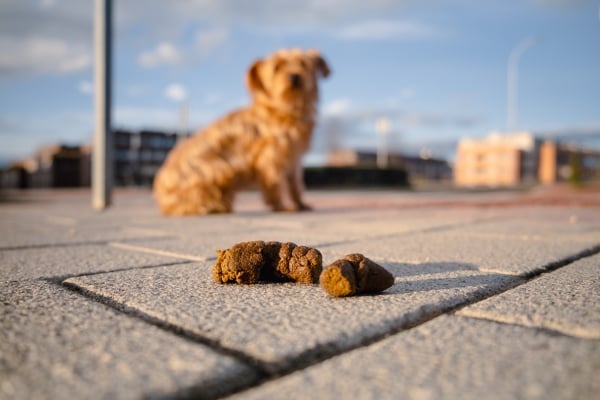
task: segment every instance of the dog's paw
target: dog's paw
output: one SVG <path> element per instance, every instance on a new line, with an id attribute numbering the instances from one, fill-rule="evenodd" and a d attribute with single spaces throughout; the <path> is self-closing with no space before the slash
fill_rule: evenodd
<path id="1" fill-rule="evenodd" d="M 314 208 L 310 205 L 305 203 L 300 203 L 297 207 L 297 211 L 312 211 L 313 209 Z"/>
<path id="2" fill-rule="evenodd" d="M 313 207 L 309 205 L 304 203 L 299 203 L 301 204 L 297 204 L 290 206 L 284 206 L 273 208 L 273 211 L 278 212 L 299 212 L 312 211 Z"/>
<path id="3" fill-rule="evenodd" d="M 297 206 L 280 206 L 278 207 L 274 207 L 271 209 L 275 212 L 282 213 L 292 213 L 296 212 L 301 211 Z"/>

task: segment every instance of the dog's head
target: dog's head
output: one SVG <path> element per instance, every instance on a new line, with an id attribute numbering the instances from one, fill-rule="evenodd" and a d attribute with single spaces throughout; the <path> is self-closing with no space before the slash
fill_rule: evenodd
<path id="1" fill-rule="evenodd" d="M 261 103 L 285 112 L 294 112 L 308 110 L 312 110 L 318 98 L 318 92 L 317 81 L 319 77 L 327 77 L 330 73 L 329 67 L 318 51 L 314 50 L 303 51 L 298 49 L 281 50 L 263 59 L 256 61 L 250 68 L 246 77 L 247 86 L 255 102 Z"/>

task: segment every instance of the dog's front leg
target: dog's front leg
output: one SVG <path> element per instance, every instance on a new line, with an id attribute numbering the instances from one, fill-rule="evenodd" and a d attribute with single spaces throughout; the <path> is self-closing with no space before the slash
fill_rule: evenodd
<path id="1" fill-rule="evenodd" d="M 259 171 L 259 178 L 260 186 L 265 203 L 272 208 L 273 211 L 291 211 L 290 209 L 286 208 L 283 202 L 283 186 L 287 183 L 282 173 L 277 172 L 270 168 L 270 169 Z"/>
<path id="2" fill-rule="evenodd" d="M 297 167 L 288 172 L 288 188 L 291 199 L 297 211 L 307 211 L 313 208 L 302 200 L 302 194 L 304 190 L 303 173 L 303 169 L 301 165 L 298 165 Z"/>

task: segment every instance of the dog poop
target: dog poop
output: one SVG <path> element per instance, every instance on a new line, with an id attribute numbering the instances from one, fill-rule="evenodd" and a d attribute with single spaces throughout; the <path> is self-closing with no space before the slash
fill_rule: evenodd
<path id="1" fill-rule="evenodd" d="M 350 254 L 341 259 L 337 260 L 324 269 L 320 277 L 320 285 L 326 292 L 332 296 L 337 297 L 351 296 L 366 293 L 375 293 L 380 292 L 390 287 L 394 284 L 394 276 L 384 268 L 361 254 Z"/>
<path id="2" fill-rule="evenodd" d="M 316 249 L 304 246 L 299 246 L 290 242 L 283 243 L 279 242 L 250 241 L 236 244 L 227 250 L 217 250 L 218 256 L 213 269 L 213 277 L 217 283 L 235 282 L 241 284 L 252 284 L 260 281 L 277 282 L 295 282 L 308 284 L 317 283 L 322 270 L 322 257 L 320 252 Z"/>

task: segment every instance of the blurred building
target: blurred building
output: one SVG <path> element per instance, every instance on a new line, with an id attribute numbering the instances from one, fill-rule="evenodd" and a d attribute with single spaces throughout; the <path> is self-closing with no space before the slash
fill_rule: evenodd
<path id="1" fill-rule="evenodd" d="M 457 147 L 456 161 L 454 169 L 454 184 L 461 187 L 509 187 L 523 184 L 544 183 L 550 183 L 571 179 L 573 172 L 581 171 L 581 180 L 591 180 L 597 178 L 600 164 L 597 152 L 564 145 L 553 141 L 543 141 L 529 132 L 518 132 L 506 134 L 495 132 L 482 139 L 461 139 Z"/>
<path id="2" fill-rule="evenodd" d="M 91 185 L 91 149 L 89 145 L 82 146 L 50 145 L 39 149 L 33 156 L 13 163 L 7 169 L 0 171 L 0 188 L 42 188 L 85 187 Z M 114 184 L 118 186 L 141 185 L 150 186 L 157 171 L 165 159 L 168 153 L 182 136 L 177 134 L 146 130 L 137 132 L 133 132 L 122 130 L 116 130 L 113 137 L 114 149 Z"/>
<path id="3" fill-rule="evenodd" d="M 437 181 L 452 180 L 452 170 L 448 162 L 445 160 L 434 158 L 428 154 L 424 154 L 420 156 L 411 156 L 399 154 L 388 154 L 388 168 L 398 168 L 406 170 L 410 181 L 418 180 Z M 338 149 L 330 151 L 326 164 L 329 166 L 334 166 L 339 167 L 344 166 L 377 167 L 377 154 L 373 152 L 350 149 Z"/>
<path id="4" fill-rule="evenodd" d="M 494 131 L 484 139 L 461 139 L 458 144 L 454 173 L 454 181 L 457 186 L 512 186 L 526 182 L 535 182 L 537 178 L 537 159 L 540 142 L 530 132 L 519 132 L 504 135 Z"/>
<path id="5" fill-rule="evenodd" d="M 114 132 L 114 169 L 115 185 L 122 186 L 139 185 L 150 186 L 157 171 L 161 166 L 167 155 L 177 142 L 180 135 L 173 133 L 168 133 L 157 131 L 144 130 L 139 132 L 132 132 L 124 130 L 118 130 Z"/>
<path id="6" fill-rule="evenodd" d="M 10 188 L 58 188 L 90 186 L 90 148 L 84 146 L 50 145 L 41 148 L 31 157 L 12 163 L 9 168 L 2 172 L 1 187 Z"/>
<path id="7" fill-rule="evenodd" d="M 23 189 L 28 188 L 28 181 L 29 177 L 27 171 L 23 166 L 16 163 L 13 163 L 7 168 L 0 170 L 0 188 Z"/>
<path id="8" fill-rule="evenodd" d="M 573 145 L 559 143 L 552 141 L 546 141 L 541 145 L 540 152 L 539 179 L 540 183 L 547 184 L 564 181 L 571 181 L 575 183 L 587 182 L 595 180 L 600 180 L 600 151 L 589 149 L 583 149 Z"/>

